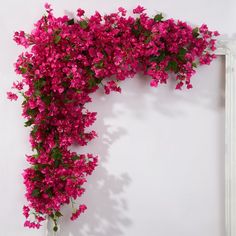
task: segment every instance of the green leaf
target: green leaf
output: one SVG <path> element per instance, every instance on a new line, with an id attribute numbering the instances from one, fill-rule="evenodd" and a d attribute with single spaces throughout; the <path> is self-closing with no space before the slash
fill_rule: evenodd
<path id="1" fill-rule="evenodd" d="M 55 214 L 55 216 L 59 217 L 63 216 L 60 211 L 56 211 Z"/>
<path id="2" fill-rule="evenodd" d="M 34 137 L 38 129 L 38 126 L 36 125 L 34 125 L 30 133 L 33 137 Z"/>
<path id="3" fill-rule="evenodd" d="M 31 167 L 36 171 L 38 171 L 40 168 L 39 164 L 35 164 Z"/>
<path id="4" fill-rule="evenodd" d="M 41 89 L 45 86 L 46 82 L 46 79 L 43 77 L 39 79 L 34 82 L 34 87 L 36 90 L 40 90 Z"/>
<path id="5" fill-rule="evenodd" d="M 52 100 L 51 96 L 43 95 L 42 97 L 41 95 L 41 100 L 47 105 L 49 105 L 51 102 L 51 98 Z"/>
<path id="6" fill-rule="evenodd" d="M 27 68 L 25 67 L 21 67 L 19 68 L 22 74 L 25 74 L 27 72 Z"/>
<path id="7" fill-rule="evenodd" d="M 55 35 L 54 39 L 54 43 L 57 44 L 60 42 L 61 38 L 61 36 L 59 35 Z"/>
<path id="8" fill-rule="evenodd" d="M 36 176 L 32 178 L 31 177 L 31 181 L 41 181 L 42 179 L 42 177 L 40 176 Z"/>
<path id="9" fill-rule="evenodd" d="M 63 158 L 62 157 L 62 153 L 61 153 L 59 148 L 57 147 L 56 147 L 52 149 L 51 154 L 51 155 L 54 160 L 59 159 Z"/>
<path id="10" fill-rule="evenodd" d="M 61 83 L 64 88 L 69 88 L 70 87 L 70 83 L 68 81 L 65 81 L 61 82 Z"/>
<path id="11" fill-rule="evenodd" d="M 39 151 L 43 149 L 42 143 L 38 143 L 36 147 L 34 148 L 38 151 Z"/>
<path id="12" fill-rule="evenodd" d="M 187 49 L 184 48 L 180 48 L 178 54 L 177 53 L 177 58 L 182 61 L 186 60 L 185 59 L 185 56 L 187 52 Z"/>
<path id="13" fill-rule="evenodd" d="M 192 67 L 197 68 L 197 63 L 196 62 L 192 62 Z"/>
<path id="14" fill-rule="evenodd" d="M 170 70 L 176 72 L 178 72 L 178 65 L 176 61 L 169 61 L 168 66 L 167 64 L 166 70 Z"/>
<path id="15" fill-rule="evenodd" d="M 67 61 L 68 61 L 72 58 L 71 57 L 68 53 L 68 55 L 64 56 L 64 60 Z"/>
<path id="16" fill-rule="evenodd" d="M 29 63 L 28 62 L 28 66 L 31 70 L 33 68 L 33 64 Z"/>
<path id="17" fill-rule="evenodd" d="M 49 188 L 45 190 L 45 193 L 50 197 L 54 196 L 53 195 L 53 187 L 49 187 Z"/>
<path id="18" fill-rule="evenodd" d="M 53 231 L 56 232 L 57 232 L 58 228 L 58 226 L 56 224 L 53 228 Z"/>
<path id="19" fill-rule="evenodd" d="M 137 18 L 135 23 L 133 27 L 132 28 L 132 33 L 137 37 L 139 37 L 143 29 L 143 27 L 142 26 L 139 18 Z"/>
<path id="20" fill-rule="evenodd" d="M 72 159 L 73 161 L 78 160 L 81 158 L 77 155 L 73 156 Z"/>
<path id="21" fill-rule="evenodd" d="M 102 60 L 97 63 L 95 65 L 96 68 L 102 68 L 104 64 L 104 62 Z"/>
<path id="22" fill-rule="evenodd" d="M 199 28 L 197 27 L 193 29 L 192 32 L 193 36 L 196 38 L 200 35 L 199 32 Z"/>
<path id="23" fill-rule="evenodd" d="M 38 152 L 37 154 L 35 154 L 31 155 L 35 158 L 38 158 L 39 156 Z"/>
<path id="24" fill-rule="evenodd" d="M 96 82 L 95 78 L 91 77 L 93 78 L 90 78 L 88 82 L 89 85 L 89 89 L 94 88 L 92 87 L 96 86 Z"/>
<path id="25" fill-rule="evenodd" d="M 61 163 L 61 159 L 55 159 L 54 164 L 55 168 L 58 168 L 59 167 Z"/>
<path id="26" fill-rule="evenodd" d="M 34 95 L 34 96 L 39 97 L 41 97 L 41 93 L 40 90 L 35 90 Z"/>
<path id="27" fill-rule="evenodd" d="M 60 179 L 64 181 L 68 178 L 65 176 L 61 176 Z"/>
<path id="28" fill-rule="evenodd" d="M 80 20 L 79 24 L 82 29 L 86 29 L 88 26 L 88 22 L 85 20 L 81 21 Z"/>
<path id="29" fill-rule="evenodd" d="M 69 25 L 73 25 L 74 23 L 74 19 L 71 19 L 67 21 L 68 26 Z"/>
<path id="30" fill-rule="evenodd" d="M 40 189 L 37 189 L 37 188 L 33 190 L 31 194 L 32 197 L 38 197 L 40 194 Z"/>
<path id="31" fill-rule="evenodd" d="M 150 59 L 151 62 L 155 62 L 160 63 L 163 59 L 164 61 L 164 59 L 166 55 L 167 54 L 163 51 L 161 52 L 160 52 L 159 56 L 151 56 Z"/>
<path id="32" fill-rule="evenodd" d="M 162 13 L 155 15 L 154 20 L 155 22 L 159 22 L 163 20 L 161 19 L 165 18 L 163 17 Z"/>
<path id="33" fill-rule="evenodd" d="M 27 127 L 32 125 L 34 121 L 34 119 L 33 118 L 29 119 L 28 121 L 26 121 L 24 126 Z"/>
<path id="34" fill-rule="evenodd" d="M 38 112 L 37 108 L 32 109 L 28 108 L 30 109 L 27 109 L 26 113 L 31 116 L 34 117 Z"/>

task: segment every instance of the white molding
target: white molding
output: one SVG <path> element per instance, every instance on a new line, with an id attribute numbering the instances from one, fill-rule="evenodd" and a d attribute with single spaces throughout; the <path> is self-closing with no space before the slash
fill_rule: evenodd
<path id="1" fill-rule="evenodd" d="M 224 40 L 217 42 L 217 48 L 216 55 L 225 55 L 225 236 L 236 236 L 236 80 L 236 74 L 235 76 L 236 68 L 236 41 Z"/>

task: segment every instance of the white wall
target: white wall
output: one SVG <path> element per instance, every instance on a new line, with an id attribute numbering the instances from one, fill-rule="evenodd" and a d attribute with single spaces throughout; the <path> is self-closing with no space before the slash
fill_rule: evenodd
<path id="1" fill-rule="evenodd" d="M 76 222 L 69 222 L 68 210 L 64 208 L 65 216 L 60 236 L 141 236 L 145 234 L 149 236 L 223 236 L 224 200 L 224 98 L 224 59 L 220 58 L 209 67 L 200 68 L 193 81 L 194 88 L 190 91 L 175 91 L 173 83 L 154 89 L 148 86 L 147 78 L 139 76 L 123 83 L 123 93 L 104 96 L 100 90 L 94 96 L 94 102 L 90 106 L 91 110 L 98 111 L 98 119 L 94 127 L 100 135 L 86 150 L 100 154 L 100 165 L 89 180 L 83 202 L 87 204 L 89 210 Z M 0 235 L 7 236 L 45 235 L 46 227 L 36 231 L 23 228 L 24 219 L 21 212 L 22 206 L 25 202 L 21 173 L 23 168 L 27 166 L 24 155 L 30 152 L 28 140 L 28 131 L 24 128 L 21 116 L 20 102 L 16 103 L 7 102 L 5 94 L 16 77 L 12 65 L 22 49 L 16 46 L 12 39 L 13 32 L 22 29 L 29 31 L 36 20 L 44 13 L 43 8 L 45 1 L 15 0 L 1 2 L 0 13 L 0 75 L 1 79 L 0 94 L 0 148 L 1 152 L 0 165 L 0 184 L 1 188 L 0 203 Z M 153 1 L 149 0 L 143 1 L 82 1 L 76 0 L 58 1 L 51 1 L 57 15 L 74 12 L 79 7 L 86 9 L 89 14 L 97 10 L 103 13 L 111 12 L 122 6 L 130 10 L 140 3 L 147 8 L 150 15 L 154 15 L 156 10 L 164 12 L 166 16 L 185 20 L 194 24 L 207 23 L 211 29 L 218 30 L 229 38 L 236 37 L 234 25 L 236 21 L 236 2 L 232 0 L 206 0 Z"/>

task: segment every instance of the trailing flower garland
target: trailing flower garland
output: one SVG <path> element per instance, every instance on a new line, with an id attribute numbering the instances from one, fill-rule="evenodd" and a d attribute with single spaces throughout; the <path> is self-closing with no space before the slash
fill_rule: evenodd
<path id="1" fill-rule="evenodd" d="M 192 89 L 191 79 L 196 67 L 200 65 L 209 64 L 215 57 L 215 36 L 219 35 L 218 31 L 210 32 L 205 24 L 200 27 L 193 28 L 185 22 L 170 19 L 164 20 L 162 14 L 158 14 L 153 18 L 148 17 L 143 7 L 139 6 L 132 11 L 137 17 L 126 17 L 126 10 L 120 7 L 116 13 L 102 16 L 97 12 L 89 18 L 85 17 L 83 9 L 77 9 L 77 19 L 71 19 L 67 16 L 55 17 L 49 4 L 45 4 L 47 13 L 36 23 L 32 32 L 28 35 L 23 31 L 15 32 L 14 39 L 17 43 L 29 49 L 18 57 L 15 67 L 15 72 L 24 78 L 12 85 L 25 98 L 22 104 L 23 115 L 26 119 L 25 126 L 31 126 L 30 143 L 35 154 L 26 156 L 30 167 L 24 170 L 23 175 L 26 188 L 26 197 L 30 205 L 23 207 L 23 212 L 26 218 L 25 226 L 32 228 L 38 228 L 48 215 L 54 222 L 54 231 L 58 230 L 57 221 L 62 215 L 60 210 L 63 205 L 71 202 L 74 207 L 74 200 L 80 197 L 85 191 L 83 185 L 86 181 L 86 176 L 91 175 L 97 164 L 97 157 L 92 154 L 80 154 L 70 151 L 70 145 L 75 144 L 83 146 L 97 136 L 95 131 L 87 132 L 86 128 L 92 125 L 96 119 L 96 112 L 87 111 L 85 104 L 92 101 L 90 94 L 96 91 L 102 85 L 107 95 L 112 91 L 122 92 L 118 84 L 127 78 L 132 77 L 139 71 L 151 77 L 150 85 L 157 88 L 158 84 L 167 83 L 170 72 L 175 74 L 177 90 L 185 86 Z M 71 220 L 75 220 L 87 208 L 83 204 L 73 210 Z M 8 91 L 8 99 L 15 100 L 19 97 L 14 93 Z"/>

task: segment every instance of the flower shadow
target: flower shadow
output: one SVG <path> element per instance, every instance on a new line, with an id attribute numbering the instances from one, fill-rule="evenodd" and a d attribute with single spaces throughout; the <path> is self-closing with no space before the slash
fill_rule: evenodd
<path id="1" fill-rule="evenodd" d="M 59 221 L 60 229 L 57 235 L 60 236 L 78 236 L 76 235 L 85 236 L 89 235 L 106 236 L 111 236 L 109 235 L 117 236 L 122 235 L 124 228 L 129 227 L 132 223 L 130 219 L 126 214 L 128 209 L 126 201 L 122 195 L 130 184 L 131 180 L 127 173 L 116 174 L 110 173 L 105 164 L 109 161 L 109 147 L 113 144 L 120 138 L 126 134 L 125 128 L 119 127 L 111 130 L 109 125 L 105 125 L 104 118 L 114 116 L 110 108 L 112 103 L 103 100 L 95 103 L 97 104 L 96 109 L 98 112 L 98 117 L 92 128 L 98 133 L 99 137 L 83 148 L 74 146 L 71 148 L 79 153 L 89 153 L 98 154 L 99 158 L 98 165 L 92 175 L 88 177 L 88 181 L 85 185 L 86 190 L 83 196 L 78 200 L 78 204 L 86 204 L 88 208 L 77 220 L 72 222 L 70 219 L 71 213 L 70 205 L 62 208 L 63 220 Z M 52 226 L 48 222 L 47 230 L 52 233 Z M 98 90 L 98 97 L 104 91 Z"/>

